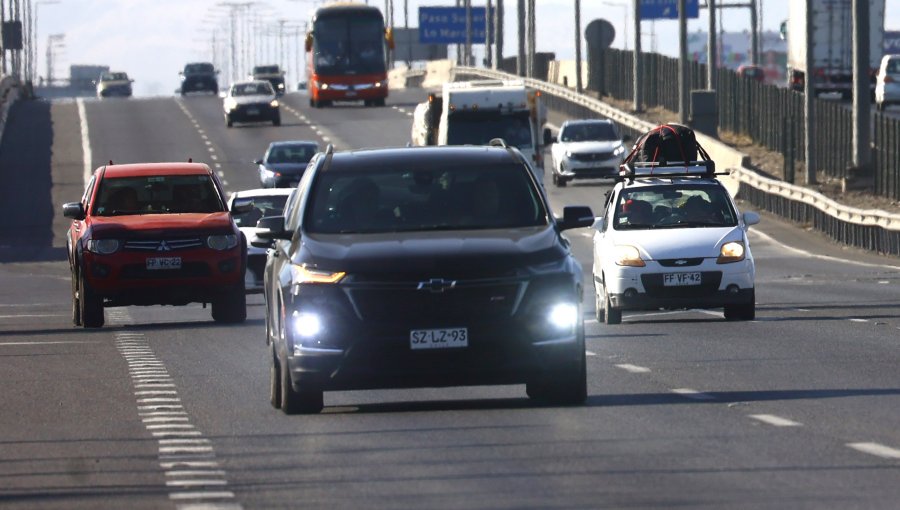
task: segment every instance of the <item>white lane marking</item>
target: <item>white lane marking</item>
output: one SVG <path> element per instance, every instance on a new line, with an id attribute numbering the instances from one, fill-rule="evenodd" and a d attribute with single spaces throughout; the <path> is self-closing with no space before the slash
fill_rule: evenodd
<path id="1" fill-rule="evenodd" d="M 217 461 L 194 461 L 186 460 L 184 461 L 161 462 L 160 465 L 165 470 L 170 470 L 183 467 L 186 468 L 216 468 L 220 466 Z"/>
<path id="2" fill-rule="evenodd" d="M 182 422 L 188 422 L 188 416 L 159 416 L 157 417 L 153 417 L 143 418 L 142 421 L 144 423 L 159 423 Z"/>
<path id="3" fill-rule="evenodd" d="M 188 423 L 189 424 L 158 424 L 148 425 L 145 427 L 149 430 L 180 429 L 193 429 L 194 427 L 193 425 Z"/>
<path id="4" fill-rule="evenodd" d="M 160 454 L 194 453 L 212 453 L 213 449 L 212 446 L 160 446 L 158 450 Z"/>
<path id="5" fill-rule="evenodd" d="M 201 129 L 197 132 L 201 134 L 201 138 L 206 141 L 208 141 L 208 136 L 203 133 L 205 132 Z"/>
<path id="6" fill-rule="evenodd" d="M 208 147 L 208 152 L 212 153 L 216 151 L 215 150 L 213 147 Z"/>
<path id="7" fill-rule="evenodd" d="M 876 443 L 872 442 L 859 442 L 855 443 L 847 443 L 846 446 L 861 452 L 877 456 L 888 459 L 900 459 L 900 450 Z"/>
<path id="8" fill-rule="evenodd" d="M 616 364 L 615 366 L 624 370 L 631 373 L 647 373 L 651 371 L 649 368 L 644 367 L 631 364 Z"/>
<path id="9" fill-rule="evenodd" d="M 861 322 L 863 323 L 868 322 L 870 321 L 866 319 L 852 318 L 848 320 L 851 322 Z"/>
<path id="10" fill-rule="evenodd" d="M 696 390 L 688 388 L 678 388 L 669 390 L 672 392 L 690 399 L 701 401 L 715 400 L 715 397 L 709 394 L 700 392 Z"/>
<path id="11" fill-rule="evenodd" d="M 222 181 L 222 185 L 225 186 L 229 186 L 228 181 L 223 179 Z"/>
<path id="12" fill-rule="evenodd" d="M 810 310 L 809 309 L 797 308 L 796 311 L 801 312 L 810 312 Z"/>
<path id="13" fill-rule="evenodd" d="M 222 164 L 220 163 L 215 163 L 215 167 L 218 168 L 222 168 Z"/>
<path id="14" fill-rule="evenodd" d="M 201 436 L 201 432 L 194 430 L 179 430 L 175 431 L 159 431 L 151 432 L 152 436 L 156 438 L 175 437 L 197 437 Z"/>
<path id="15" fill-rule="evenodd" d="M 83 157 L 83 179 L 85 187 L 90 180 L 92 173 L 92 156 L 86 112 L 83 98 L 77 98 L 76 102 L 79 115 L 80 126 Z"/>
<path id="16" fill-rule="evenodd" d="M 171 390 L 148 390 L 144 391 L 139 391 L 135 392 L 136 397 L 137 396 L 161 395 L 177 395 L 177 391 Z"/>
<path id="17" fill-rule="evenodd" d="M 208 480 L 197 479 L 193 480 L 167 480 L 166 485 L 170 487 L 180 487 L 185 488 L 192 487 L 215 486 L 223 486 L 228 484 L 225 480 Z"/>
<path id="18" fill-rule="evenodd" d="M 33 345 L 43 345 L 66 344 L 90 344 L 101 343 L 97 341 L 24 341 L 22 342 L 0 342 L 0 346 L 10 346 Z"/>
<path id="19" fill-rule="evenodd" d="M 18 314 L 16 315 L 0 315 L 0 319 L 21 318 L 39 318 L 62 317 L 66 317 L 70 314 Z"/>
<path id="20" fill-rule="evenodd" d="M 585 352 L 586 356 L 597 356 L 597 354 L 591 351 L 586 350 Z"/>
<path id="21" fill-rule="evenodd" d="M 165 474 L 167 476 L 177 477 L 200 476 L 224 476 L 225 472 L 222 470 L 173 470 L 171 471 L 166 471 Z"/>
<path id="22" fill-rule="evenodd" d="M 891 283 L 890 281 L 882 280 L 880 281 L 877 282 L 877 283 L 882 285 L 886 285 Z"/>
<path id="23" fill-rule="evenodd" d="M 330 143 L 331 141 L 330 137 L 324 136 L 322 136 L 322 140 L 327 143 Z"/>
<path id="24" fill-rule="evenodd" d="M 212 145 L 212 142 L 208 140 L 205 140 L 205 145 L 210 146 Z"/>
<path id="25" fill-rule="evenodd" d="M 169 498 L 173 500 L 202 499 L 223 499 L 234 498 L 234 493 L 226 491 L 221 491 L 219 492 L 195 492 L 173 493 L 169 493 Z"/>
<path id="26" fill-rule="evenodd" d="M 812 253 L 804 250 L 787 245 L 776 240 L 771 236 L 753 228 L 750 232 L 764 238 L 766 240 L 805 257 L 813 257 L 818 259 L 845 263 L 864 267 L 879 268 L 895 270 L 900 270 L 900 267 L 890 265 L 869 263 L 845 259 Z"/>
<path id="27" fill-rule="evenodd" d="M 156 388 L 171 387 L 175 387 L 175 385 L 173 384 L 165 384 L 149 383 L 145 383 L 143 384 L 137 384 L 136 383 L 135 388 Z"/>
<path id="28" fill-rule="evenodd" d="M 224 175 L 224 171 L 217 171 L 217 175 L 221 178 L 223 178 L 225 174 Z"/>
<path id="29" fill-rule="evenodd" d="M 803 424 L 792 420 L 769 414 L 754 414 L 748 416 L 753 419 L 775 426 L 782 427 L 794 427 L 801 426 Z"/>
<path id="30" fill-rule="evenodd" d="M 217 158 L 219 157 L 214 154 L 210 154 L 210 158 L 215 161 L 215 160 L 219 159 Z"/>
<path id="31" fill-rule="evenodd" d="M 169 445 L 167 446 L 176 445 L 209 445 L 211 440 L 204 438 L 196 438 L 194 439 L 163 439 L 159 440 L 159 445 Z"/>

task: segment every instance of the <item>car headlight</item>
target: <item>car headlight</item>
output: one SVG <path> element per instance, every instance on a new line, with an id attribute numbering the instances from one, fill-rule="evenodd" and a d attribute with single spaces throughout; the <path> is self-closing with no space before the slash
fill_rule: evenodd
<path id="1" fill-rule="evenodd" d="M 231 249 L 237 245 L 237 235 L 233 234 L 227 234 L 223 235 L 212 235 L 207 237 L 207 244 L 209 248 L 220 251 Z"/>
<path id="2" fill-rule="evenodd" d="M 294 311 L 291 318 L 294 334 L 301 338 L 311 338 L 317 336 L 322 330 L 322 322 L 320 318 L 317 314 L 310 312 L 300 312 Z"/>
<path id="3" fill-rule="evenodd" d="M 284 89 L 285 87 L 284 83 L 279 83 L 278 86 L 279 89 Z"/>
<path id="4" fill-rule="evenodd" d="M 279 103 L 278 100 L 272 100 L 270 103 L 270 107 L 274 108 L 278 108 L 279 107 Z"/>
<path id="5" fill-rule="evenodd" d="M 574 154 L 570 151 L 566 151 L 565 153 L 565 157 L 567 158 L 571 158 L 573 155 Z"/>
<path id="6" fill-rule="evenodd" d="M 329 89 L 329 85 L 326 83 L 322 83 L 321 82 L 320 87 L 323 90 L 327 90 Z"/>
<path id="7" fill-rule="evenodd" d="M 623 154 L 625 152 L 625 148 L 623 145 L 619 145 L 613 152 L 614 157 L 615 156 L 619 156 Z"/>
<path id="8" fill-rule="evenodd" d="M 743 242 L 737 241 L 731 241 L 733 242 L 728 242 L 722 245 L 719 256 L 717 259 L 717 263 L 722 264 L 738 262 L 745 259 L 745 248 Z"/>
<path id="9" fill-rule="evenodd" d="M 641 259 L 639 250 L 635 247 L 630 245 L 619 245 L 615 247 L 615 263 L 620 266 L 643 267 L 647 264 Z"/>
<path id="10" fill-rule="evenodd" d="M 346 274 L 345 272 L 338 272 L 324 271 L 311 268 L 304 265 L 293 264 L 291 267 L 292 271 L 292 284 L 307 284 L 311 283 L 316 284 L 335 284 L 340 282 Z"/>
<path id="11" fill-rule="evenodd" d="M 117 251 L 120 245 L 119 241 L 114 239 L 92 239 L 87 242 L 87 248 L 89 252 L 102 255 L 111 254 Z"/>
<path id="12" fill-rule="evenodd" d="M 232 111 L 236 109 L 237 105 L 236 101 L 229 99 L 230 100 L 226 100 L 224 105 L 227 112 L 228 111 Z"/>
<path id="13" fill-rule="evenodd" d="M 552 326 L 558 330 L 570 330 L 575 327 L 578 319 L 578 306 L 572 303 L 558 303 L 550 308 L 547 319 Z"/>

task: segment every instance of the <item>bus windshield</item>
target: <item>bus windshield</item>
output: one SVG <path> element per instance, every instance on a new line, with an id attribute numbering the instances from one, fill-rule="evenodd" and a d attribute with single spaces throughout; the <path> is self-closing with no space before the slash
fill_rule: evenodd
<path id="1" fill-rule="evenodd" d="M 373 74 L 386 72 L 384 41 L 384 26 L 380 18 L 371 16 L 357 17 L 328 16 L 317 18 L 314 27 L 314 66 L 316 74 Z"/>

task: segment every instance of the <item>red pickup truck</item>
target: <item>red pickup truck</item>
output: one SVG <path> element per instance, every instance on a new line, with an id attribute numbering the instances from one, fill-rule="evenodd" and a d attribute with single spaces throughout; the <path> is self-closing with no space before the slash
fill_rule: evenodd
<path id="1" fill-rule="evenodd" d="M 64 204 L 64 215 L 73 220 L 66 237 L 72 281 L 73 323 L 88 328 L 103 327 L 105 307 L 140 305 L 183 305 L 193 302 L 210 303 L 214 321 L 225 323 L 243 322 L 246 317 L 244 278 L 246 263 L 246 242 L 226 206 L 221 185 L 213 171 L 203 163 L 143 163 L 102 166 L 95 171 L 80 201 Z"/>

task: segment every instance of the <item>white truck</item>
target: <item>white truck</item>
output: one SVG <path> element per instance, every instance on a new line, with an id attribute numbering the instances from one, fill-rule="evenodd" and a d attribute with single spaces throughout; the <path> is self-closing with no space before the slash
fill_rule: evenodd
<path id="1" fill-rule="evenodd" d="M 542 182 L 543 172 L 541 128 L 545 122 L 546 112 L 538 91 L 528 90 L 522 80 L 480 80 L 443 84 L 442 93 L 429 95 L 428 101 L 419 104 L 415 109 L 411 134 L 412 144 L 416 146 L 433 145 L 488 145 L 492 139 L 501 138 L 510 146 L 517 148 L 528 160 L 539 181 Z"/>
<path id="2" fill-rule="evenodd" d="M 852 67 L 853 63 L 852 24 L 852 0 L 812 0 L 812 12 L 814 54 L 813 58 L 812 85 L 816 96 L 822 93 L 840 93 L 844 99 L 852 98 Z M 803 92 L 805 78 L 808 74 L 806 68 L 807 47 L 806 42 L 806 0 L 793 0 L 789 2 L 789 15 L 785 25 L 788 50 L 787 57 L 787 73 L 788 87 Z M 874 80 L 883 52 L 885 0 L 870 0 L 870 35 L 869 66 L 873 92 Z"/>

